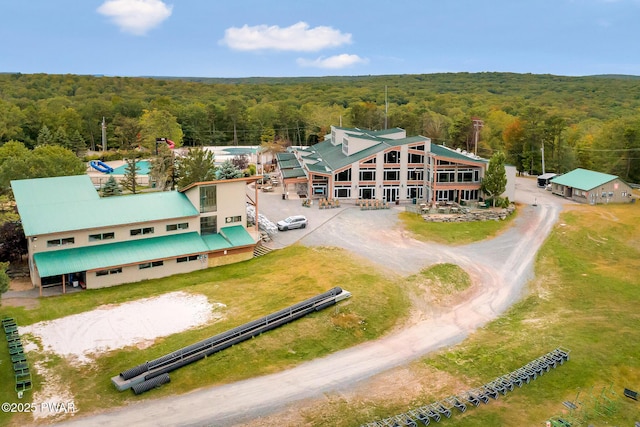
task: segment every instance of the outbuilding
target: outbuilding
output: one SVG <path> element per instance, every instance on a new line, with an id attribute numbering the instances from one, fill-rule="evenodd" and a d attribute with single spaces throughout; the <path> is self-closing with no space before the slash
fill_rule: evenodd
<path id="1" fill-rule="evenodd" d="M 550 181 L 552 186 L 552 193 L 558 195 L 568 198 L 579 203 L 597 204 L 608 203 L 629 203 L 633 201 L 632 190 L 629 185 L 617 176 L 599 172 L 579 168 L 565 174 L 555 177 Z"/>

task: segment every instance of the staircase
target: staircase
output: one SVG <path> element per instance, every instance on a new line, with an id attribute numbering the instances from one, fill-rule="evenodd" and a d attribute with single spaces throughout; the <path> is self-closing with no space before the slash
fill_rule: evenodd
<path id="1" fill-rule="evenodd" d="M 266 254 L 272 251 L 273 249 L 263 245 L 262 242 L 257 242 L 259 243 L 255 246 L 253 254 L 254 254 L 254 257 L 258 257 Z"/>

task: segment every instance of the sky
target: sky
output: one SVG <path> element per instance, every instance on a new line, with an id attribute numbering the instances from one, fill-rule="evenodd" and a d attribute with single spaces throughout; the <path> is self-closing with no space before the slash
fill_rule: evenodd
<path id="1" fill-rule="evenodd" d="M 445 72 L 506 72 L 578 76 L 604 74 L 640 75 L 640 0 L 386 0 L 0 0 L 0 72 L 126 76 L 239 77 L 278 77 L 425 74 Z"/>

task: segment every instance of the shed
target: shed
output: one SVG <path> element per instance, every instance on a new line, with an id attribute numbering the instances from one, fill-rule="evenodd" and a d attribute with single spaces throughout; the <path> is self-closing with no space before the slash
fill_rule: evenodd
<path id="1" fill-rule="evenodd" d="M 552 179 L 558 175 L 555 173 L 544 173 L 546 174 L 539 175 L 537 178 L 537 183 L 538 187 L 543 188 L 544 188 L 550 183 L 551 179 Z"/>
<path id="2" fill-rule="evenodd" d="M 619 177 L 614 175 L 578 168 L 566 174 L 555 177 L 551 179 L 552 190 L 553 194 L 559 195 L 580 203 L 598 204 L 605 203 L 629 203 L 633 201 L 631 187 Z"/>

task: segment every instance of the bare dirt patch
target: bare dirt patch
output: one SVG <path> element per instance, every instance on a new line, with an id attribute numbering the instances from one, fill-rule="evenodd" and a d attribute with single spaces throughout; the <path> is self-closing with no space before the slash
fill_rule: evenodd
<path id="1" fill-rule="evenodd" d="M 156 338 L 166 336 L 206 324 L 212 320 L 222 316 L 220 312 L 214 313 L 216 306 L 210 304 L 205 295 L 195 295 L 184 292 L 173 292 L 159 297 L 143 299 L 117 305 L 105 305 L 94 310 L 20 328 L 21 335 L 34 337 L 42 346 L 44 351 L 49 351 L 64 357 L 74 359 L 82 363 L 89 363 L 93 355 L 128 346 L 147 347 L 153 343 Z M 31 342 L 27 350 L 33 350 L 37 345 Z"/>
<path id="2" fill-rule="evenodd" d="M 25 291 L 33 289 L 33 285 L 29 277 L 19 277 L 17 278 L 11 279 L 10 282 L 9 290 L 14 291 Z"/>

